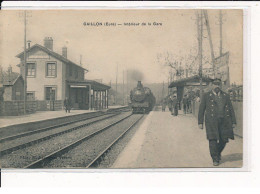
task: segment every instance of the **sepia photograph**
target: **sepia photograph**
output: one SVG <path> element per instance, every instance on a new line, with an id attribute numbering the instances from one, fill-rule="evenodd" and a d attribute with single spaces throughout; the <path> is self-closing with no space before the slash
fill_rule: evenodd
<path id="1" fill-rule="evenodd" d="M 227 168 L 243 169 L 246 155 L 243 151 L 243 59 L 243 9 L 85 9 L 77 10 L 0 10 L 0 168 L 5 169 L 146 169 L 193 168 Z"/>

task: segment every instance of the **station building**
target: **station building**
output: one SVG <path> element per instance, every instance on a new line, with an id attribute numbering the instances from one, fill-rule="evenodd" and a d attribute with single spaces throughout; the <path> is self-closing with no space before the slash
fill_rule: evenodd
<path id="1" fill-rule="evenodd" d="M 40 103 L 42 103 L 42 109 L 45 109 L 51 102 L 55 102 L 55 106 L 59 108 L 63 107 L 63 102 L 66 96 L 71 99 L 73 109 L 98 109 L 107 108 L 108 104 L 108 91 L 110 87 L 104 84 L 95 81 L 85 80 L 85 74 L 88 70 L 77 64 L 67 59 L 67 47 L 63 47 L 61 50 L 62 55 L 53 51 L 53 39 L 50 37 L 44 37 L 44 46 L 37 44 L 30 46 L 28 45 L 26 61 L 27 100 L 36 100 Z M 20 52 L 16 57 L 20 58 L 20 64 L 17 65 L 20 67 L 20 73 L 23 77 L 25 75 L 24 60 L 24 52 Z"/>

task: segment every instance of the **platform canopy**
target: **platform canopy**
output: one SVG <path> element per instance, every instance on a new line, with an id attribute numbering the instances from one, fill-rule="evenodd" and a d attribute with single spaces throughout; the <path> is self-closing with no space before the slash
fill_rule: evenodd
<path id="1" fill-rule="evenodd" d="M 71 88 L 86 88 L 90 85 L 92 90 L 99 91 L 104 91 L 110 89 L 111 87 L 107 85 L 103 84 L 93 80 L 85 80 L 83 81 L 68 81 L 68 85 L 69 84 Z"/>
<path id="2" fill-rule="evenodd" d="M 195 75 L 193 76 L 177 80 L 172 82 L 168 87 L 169 88 L 177 87 L 192 86 L 199 86 L 200 84 L 200 77 L 199 75 Z M 208 85 L 208 83 L 213 81 L 214 80 L 208 77 L 204 76 L 202 77 L 202 81 L 203 83 L 201 84 L 205 86 Z"/>

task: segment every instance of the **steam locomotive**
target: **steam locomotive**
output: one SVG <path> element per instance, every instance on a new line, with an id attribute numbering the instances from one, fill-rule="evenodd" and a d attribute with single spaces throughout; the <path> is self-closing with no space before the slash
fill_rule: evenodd
<path id="1" fill-rule="evenodd" d="M 131 90 L 130 93 L 131 106 L 133 113 L 149 113 L 153 108 L 155 104 L 156 100 L 153 94 L 150 89 L 151 88 L 145 87 L 144 88 L 140 80 L 139 82 L 138 80 L 137 87 Z"/>

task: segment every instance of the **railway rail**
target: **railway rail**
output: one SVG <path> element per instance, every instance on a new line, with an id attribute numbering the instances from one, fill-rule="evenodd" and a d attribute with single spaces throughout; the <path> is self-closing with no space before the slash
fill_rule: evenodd
<path id="1" fill-rule="evenodd" d="M 69 123 L 68 122 L 69 126 L 66 126 L 65 129 L 62 129 L 55 133 L 48 134 L 38 138 L 36 138 L 32 140 L 27 141 L 24 143 L 19 144 L 11 147 L 7 146 L 7 148 L 0 150 L 0 157 L 10 153 L 17 150 L 30 146 L 32 146 L 38 143 L 49 139 L 63 134 L 68 133 L 81 128 L 84 127 L 91 125 L 100 121 L 114 117 L 120 114 L 121 113 L 117 113 L 113 114 L 103 115 L 96 117 L 92 117 L 86 120 L 82 121 L 73 122 L 74 124 L 78 122 L 80 123 L 73 125 Z M 48 131 L 55 128 L 56 127 L 52 126 L 51 127 L 25 133 L 16 135 L 17 136 L 12 136 L 12 138 L 8 137 L 4 142 L 27 136 L 34 134 L 38 134 L 43 132 Z M 56 128 L 62 127 L 64 126 L 63 123 L 60 127 L 60 125 L 55 125 L 57 126 Z M 90 119 L 94 119 L 94 120 L 89 122 Z M 98 118 L 101 117 L 100 119 L 95 119 Z M 9 145 L 13 143 L 12 141 Z M 4 147 L 4 145 L 0 146 L 3 147 Z"/>
<path id="2" fill-rule="evenodd" d="M 49 154 L 23 167 L 26 168 L 50 168 L 54 167 L 50 163 L 55 160 L 58 159 L 62 160 L 67 158 L 62 156 L 66 154 L 67 153 L 72 151 L 76 148 L 81 146 L 84 142 L 86 143 L 91 141 L 91 140 L 95 142 L 94 138 L 98 138 L 102 141 L 101 139 L 108 136 L 104 135 L 102 137 L 102 133 L 107 133 L 113 130 L 113 127 L 115 127 L 121 123 L 121 127 L 126 125 L 124 124 L 128 122 L 128 119 L 131 120 L 135 121 L 134 122 L 133 121 L 129 127 L 129 123 L 126 128 L 120 131 L 115 133 L 116 134 L 115 138 L 113 135 L 113 140 L 108 143 L 110 144 L 103 145 L 99 145 L 105 147 L 101 152 L 97 152 L 95 156 L 91 156 L 91 159 L 88 159 L 89 156 L 82 154 L 76 153 L 81 156 L 84 155 L 88 161 L 89 161 L 87 165 L 80 166 L 89 168 L 95 167 L 106 153 L 134 126 L 139 121 L 143 118 L 143 115 L 139 115 L 137 119 L 136 118 L 137 117 L 135 114 L 135 118 L 131 118 L 134 115 L 130 114 L 100 129 L 98 129 L 90 134 L 86 135 L 83 137 L 61 148 L 56 150 Z M 93 150 L 98 149 L 94 146 L 89 149 Z M 82 148 L 78 148 L 78 150 L 80 150 L 87 149 L 83 146 Z M 72 166 L 73 168 L 73 164 L 71 164 Z"/>
<path id="3" fill-rule="evenodd" d="M 112 111 L 110 112 L 104 112 L 100 114 L 96 114 L 90 117 L 86 118 L 81 118 L 71 122 L 61 123 L 63 124 L 58 124 L 43 128 L 26 132 L 20 133 L 10 136 L 5 137 L 0 139 L 1 148 L 0 149 L 0 157 L 11 153 L 17 150 L 31 146 L 63 134 L 71 132 L 79 129 L 96 123 L 116 116 L 127 111 L 128 111 L 125 107 L 124 109 Z"/>
<path id="4" fill-rule="evenodd" d="M 33 130 L 12 135 L 5 137 L 0 138 L 0 143 L 4 143 L 2 142 L 13 140 L 21 137 L 28 136 L 33 134 L 42 132 L 50 130 L 56 128 L 69 125 L 75 123 L 92 119 L 98 117 L 110 114 L 119 114 L 122 112 L 126 112 L 130 110 L 129 107 L 124 107 L 120 109 L 113 109 L 106 112 L 101 112 L 97 115 L 93 115 L 93 116 L 87 118 L 83 118 L 77 119 L 73 121 L 69 121 L 67 122 L 46 127 L 35 130 Z"/>
<path id="5" fill-rule="evenodd" d="M 0 143 L 4 143 L 2 142 L 13 140 L 21 137 L 28 136 L 33 134 L 42 132 L 50 130 L 56 128 L 68 125 L 74 123 L 87 120 L 98 117 L 106 115 L 104 114 L 106 113 L 102 113 L 99 115 L 94 115 L 88 118 L 83 118 L 82 120 L 82 118 L 71 122 L 71 121 L 60 124 L 58 124 L 42 128 L 35 130 L 25 132 L 1 138 L 0 139 Z M 109 113 L 107 114 L 111 114 L 113 113 Z"/>
<path id="6" fill-rule="evenodd" d="M 123 138 L 124 135 L 130 130 L 142 119 L 144 115 L 143 115 L 137 119 L 136 122 L 135 122 L 124 131 L 111 143 L 92 160 L 86 167 L 87 168 L 93 168 L 98 166 L 102 159 L 105 155 L 105 154 L 109 152 L 118 141 Z"/>

